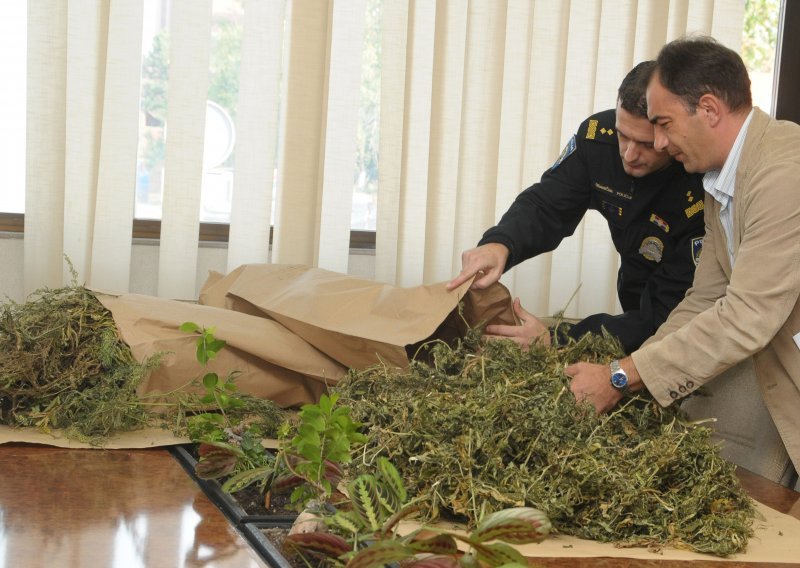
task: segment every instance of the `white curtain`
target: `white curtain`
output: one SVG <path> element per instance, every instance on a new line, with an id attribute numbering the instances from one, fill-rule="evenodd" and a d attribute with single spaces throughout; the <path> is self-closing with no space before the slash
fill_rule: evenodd
<path id="1" fill-rule="evenodd" d="M 375 265 L 375 279 L 405 286 L 449 280 L 460 268 L 460 252 L 475 245 L 484 230 L 496 222 L 520 190 L 536 182 L 586 115 L 614 106 L 618 82 L 637 61 L 654 57 L 662 44 L 688 32 L 705 32 L 738 51 L 745 4 L 739 0 L 576 0 L 557 2 L 526 0 L 382 0 L 380 153 Z M 228 269 L 245 262 L 304 263 L 342 272 L 348 271 L 349 236 L 366 0 L 244 0 L 242 55 Z M 67 277 L 62 256 L 68 255 L 82 279 L 94 287 L 126 291 L 130 283 L 131 233 L 139 118 L 142 0 L 29 0 L 25 289 L 61 284 Z M 158 269 L 158 295 L 180 298 L 196 298 L 199 211 L 212 0 L 171 0 L 170 61 L 163 216 Z M 551 254 L 528 260 L 502 279 L 531 312 L 547 315 L 563 308 L 579 288 L 566 313 L 574 317 L 615 309 L 616 256 L 601 217 L 589 214 L 576 233 Z M 271 258 L 267 243 L 272 213 L 275 218 Z M 277 195 L 273 196 L 272 171 L 277 170 Z"/>

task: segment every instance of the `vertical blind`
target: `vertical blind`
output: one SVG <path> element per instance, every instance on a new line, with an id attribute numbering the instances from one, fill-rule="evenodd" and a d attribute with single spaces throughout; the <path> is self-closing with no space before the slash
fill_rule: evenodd
<path id="1" fill-rule="evenodd" d="M 745 5 L 739 0 L 572 0 L 564 3 L 523 0 L 381 0 L 381 79 L 375 279 L 405 287 L 448 280 L 459 271 L 461 251 L 473 247 L 485 229 L 494 224 L 521 190 L 538 180 L 586 115 L 614 106 L 618 83 L 636 62 L 654 57 L 663 43 L 693 31 L 709 34 L 738 51 Z M 249 262 L 302 263 L 347 273 L 366 0 L 244 0 L 236 152 L 227 267 Z M 129 289 L 143 19 L 141 0 L 52 0 L 28 3 L 28 90 L 24 273 L 25 291 L 60 284 L 70 277 L 63 264 L 66 254 L 83 280 L 93 287 L 125 291 Z M 170 35 L 165 179 L 158 270 L 158 295 L 195 299 L 205 112 L 208 86 L 212 0 L 173 0 L 168 3 Z M 576 232 L 554 252 L 528 261 L 503 276 L 503 281 L 530 311 L 544 316 L 564 308 L 572 296 L 566 315 L 574 317 L 615 309 L 616 257 L 601 216 L 589 214 Z M 268 247 L 270 219 L 274 215 L 273 250 Z M 277 172 L 276 193 L 273 197 L 273 171 Z"/>

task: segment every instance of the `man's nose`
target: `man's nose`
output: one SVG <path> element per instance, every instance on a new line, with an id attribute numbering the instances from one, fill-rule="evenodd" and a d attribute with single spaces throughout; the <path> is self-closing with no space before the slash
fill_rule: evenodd
<path id="1" fill-rule="evenodd" d="M 624 153 L 624 159 L 629 162 L 634 161 L 638 154 L 637 145 L 635 142 L 629 142 L 626 146 Z"/>
<path id="2" fill-rule="evenodd" d="M 661 130 L 656 126 L 654 134 L 654 148 L 658 151 L 662 151 L 666 149 L 669 143 L 667 138 Z"/>

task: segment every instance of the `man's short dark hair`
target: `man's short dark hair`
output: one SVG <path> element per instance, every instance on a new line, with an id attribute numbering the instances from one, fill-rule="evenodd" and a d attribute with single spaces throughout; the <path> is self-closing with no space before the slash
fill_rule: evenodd
<path id="1" fill-rule="evenodd" d="M 700 98 L 706 94 L 712 94 L 724 102 L 732 112 L 752 107 L 752 101 L 749 75 L 739 54 L 707 36 L 693 36 L 675 40 L 662 47 L 657 58 L 657 70 L 660 82 L 670 92 L 680 97 L 689 112 L 694 114 Z"/>
<path id="2" fill-rule="evenodd" d="M 636 116 L 647 118 L 646 88 L 656 66 L 656 61 L 645 61 L 636 65 L 624 78 L 618 90 L 618 101 L 621 107 L 628 112 Z"/>

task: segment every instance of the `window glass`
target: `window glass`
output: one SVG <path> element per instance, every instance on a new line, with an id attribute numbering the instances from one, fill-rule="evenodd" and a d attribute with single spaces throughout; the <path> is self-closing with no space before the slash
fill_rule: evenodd
<path id="1" fill-rule="evenodd" d="M 243 9 L 241 0 L 214 0 L 213 5 L 209 74 L 208 98 L 206 112 L 200 218 L 202 222 L 229 222 L 233 187 L 233 175 L 236 109 L 241 51 Z M 169 72 L 169 2 L 165 0 L 146 0 L 143 27 L 142 80 L 140 107 L 140 131 L 136 185 L 135 217 L 141 219 L 161 219 L 165 157 L 168 76 Z"/>
<path id="2" fill-rule="evenodd" d="M 203 177 L 201 198 L 200 221 L 226 223 L 230 221 L 231 202 L 234 189 L 234 161 L 235 125 L 241 52 L 243 9 L 242 0 L 214 0 L 212 29 Z M 160 219 L 163 190 L 167 103 L 169 4 L 168 0 L 146 0 L 144 20 L 140 135 L 137 171 L 135 217 L 142 219 Z M 362 69 L 361 103 L 356 154 L 354 158 L 354 189 L 351 225 L 353 229 L 374 230 L 377 205 L 377 161 L 380 73 L 380 16 L 381 0 L 368 0 L 365 48 Z M 273 185 L 277 179 L 277 170 L 273 178 Z M 273 186 L 273 201 L 277 189 Z"/>
<path id="3" fill-rule="evenodd" d="M 780 0 L 746 0 L 741 53 L 751 79 L 751 90 L 754 104 L 766 112 L 773 114 L 773 84 L 780 4 Z"/>

